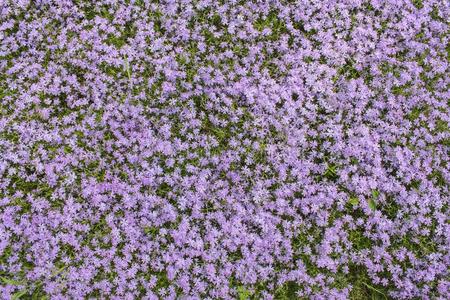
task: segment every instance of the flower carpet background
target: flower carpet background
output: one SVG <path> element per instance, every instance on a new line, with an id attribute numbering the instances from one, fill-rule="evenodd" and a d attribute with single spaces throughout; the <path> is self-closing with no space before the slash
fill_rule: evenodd
<path id="1" fill-rule="evenodd" d="M 346 0 L 250 1 L 48 0 L 1 0 L 0 9 L 0 299 L 450 299 L 449 134 L 449 29 L 450 5 L 446 0 Z"/>

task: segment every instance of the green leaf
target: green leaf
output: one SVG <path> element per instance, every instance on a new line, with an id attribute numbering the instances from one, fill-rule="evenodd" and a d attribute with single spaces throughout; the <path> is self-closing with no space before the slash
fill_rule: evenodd
<path id="1" fill-rule="evenodd" d="M 25 289 L 20 291 L 19 291 L 13 294 L 11 299 L 14 300 L 20 299 L 23 296 L 27 293 L 27 290 Z"/>
<path id="2" fill-rule="evenodd" d="M 147 226 L 143 228 L 145 234 L 149 234 L 154 237 L 157 236 L 157 235 L 159 231 L 157 227 L 151 227 Z"/>
<path id="3" fill-rule="evenodd" d="M 348 201 L 351 205 L 355 206 L 359 204 L 359 199 L 356 197 L 350 197 L 349 201 Z"/>
<path id="4" fill-rule="evenodd" d="M 376 210 L 376 203 L 374 199 L 372 198 L 368 200 L 368 204 L 370 209 L 374 211 Z"/>
<path id="5" fill-rule="evenodd" d="M 129 63 L 127 57 L 124 57 L 124 60 L 125 64 L 124 69 L 126 72 L 129 79 L 130 81 L 131 79 L 131 68 Z"/>
<path id="6" fill-rule="evenodd" d="M 250 295 L 251 295 L 250 291 L 248 291 L 245 287 L 241 286 L 238 286 L 237 289 L 239 297 L 239 300 L 245 300 L 249 299 Z"/>
<path id="7" fill-rule="evenodd" d="M 373 199 L 377 199 L 379 195 L 379 191 L 377 190 L 373 190 L 372 193 L 372 197 Z"/>
<path id="8" fill-rule="evenodd" d="M 379 191 L 377 190 L 373 190 L 372 193 L 372 199 L 371 197 L 368 201 L 369 208 L 374 211 L 376 210 L 377 202 L 376 204 L 376 199 L 377 199 L 379 195 Z"/>
<path id="9" fill-rule="evenodd" d="M 376 293 L 374 294 L 372 294 L 372 299 L 387 299 L 387 298 L 386 294 L 370 285 L 364 282 L 362 282 L 365 286 L 374 292 Z M 382 296 L 383 298 L 379 297 Z"/>
<path id="10" fill-rule="evenodd" d="M 16 280 L 5 278 L 7 277 L 1 277 L 2 281 L 6 284 L 13 285 L 22 285 L 23 283 L 24 282 Z"/>

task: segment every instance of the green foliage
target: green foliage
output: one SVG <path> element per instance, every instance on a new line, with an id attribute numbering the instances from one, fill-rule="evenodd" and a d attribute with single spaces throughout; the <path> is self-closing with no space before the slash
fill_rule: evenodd
<path id="1" fill-rule="evenodd" d="M 11 299 L 14 300 L 20 299 L 20 298 L 28 293 L 29 292 L 25 289 L 21 290 L 13 294 Z"/>
<path id="2" fill-rule="evenodd" d="M 24 284 L 24 282 L 22 281 L 17 280 L 8 278 L 6 277 L 1 277 L 1 281 L 5 284 L 9 285 L 20 286 Z"/>
<path id="3" fill-rule="evenodd" d="M 271 34 L 268 37 L 269 40 L 274 41 L 279 40 L 282 34 L 286 34 L 288 32 L 286 26 L 285 22 L 278 16 L 278 12 L 276 10 L 272 10 L 267 16 L 263 18 L 263 17 L 257 19 L 254 25 L 254 28 L 259 31 L 261 31 L 267 28 L 271 30 Z"/>
<path id="4" fill-rule="evenodd" d="M 297 292 L 300 288 L 299 284 L 293 281 L 288 281 L 282 286 L 278 287 L 276 291 L 275 292 L 275 299 L 284 300 L 298 299 Z"/>
<path id="5" fill-rule="evenodd" d="M 347 283 L 353 285 L 350 294 L 350 300 L 388 300 L 388 293 L 386 288 L 384 287 L 373 284 L 371 280 L 366 271 L 362 267 L 358 266 L 351 266 L 349 274 L 347 275 L 345 279 Z"/>
<path id="6" fill-rule="evenodd" d="M 424 7 L 423 2 L 423 0 L 411 0 L 411 1 L 416 8 L 421 9 Z"/>
<path id="7" fill-rule="evenodd" d="M 377 209 L 377 203 L 376 201 L 379 195 L 379 191 L 377 190 L 373 190 L 372 193 L 372 197 L 368 199 L 368 204 L 370 209 L 374 211 Z"/>
<path id="8" fill-rule="evenodd" d="M 243 286 L 238 286 L 237 289 L 239 300 L 248 300 L 250 298 L 251 294 L 252 293 Z"/>
<path id="9" fill-rule="evenodd" d="M 358 197 L 350 197 L 348 203 L 352 205 L 353 206 L 357 206 L 359 203 L 359 201 Z"/>
<path id="10" fill-rule="evenodd" d="M 337 170 L 337 166 L 334 164 L 327 164 L 327 166 L 326 170 L 324 174 L 324 177 L 329 179 L 332 180 L 336 180 L 338 177 Z"/>

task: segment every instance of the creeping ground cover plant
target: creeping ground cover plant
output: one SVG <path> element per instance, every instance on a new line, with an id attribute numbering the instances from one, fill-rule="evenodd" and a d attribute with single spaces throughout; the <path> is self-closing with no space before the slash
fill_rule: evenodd
<path id="1" fill-rule="evenodd" d="M 0 0 L 0 299 L 450 299 L 450 259 L 449 164 L 450 144 L 449 117 L 450 3 L 444 0 Z"/>

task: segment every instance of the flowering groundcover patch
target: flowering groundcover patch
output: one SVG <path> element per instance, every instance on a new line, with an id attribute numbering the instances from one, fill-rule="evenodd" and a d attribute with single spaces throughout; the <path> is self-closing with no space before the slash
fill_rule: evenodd
<path id="1" fill-rule="evenodd" d="M 0 5 L 0 291 L 2 299 L 450 299 L 449 145 L 449 28 L 450 6 L 446 0 L 273 0 L 269 1 L 157 0 L 1 0 Z"/>

